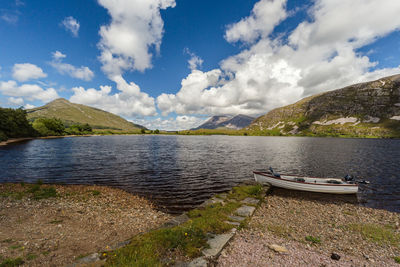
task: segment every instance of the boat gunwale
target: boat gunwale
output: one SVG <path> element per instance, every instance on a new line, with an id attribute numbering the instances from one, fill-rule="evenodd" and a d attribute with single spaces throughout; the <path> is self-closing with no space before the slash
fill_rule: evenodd
<path id="1" fill-rule="evenodd" d="M 276 177 L 266 173 L 267 172 L 253 171 L 254 174 L 256 174 L 264 176 L 278 180 L 290 182 L 294 183 L 307 184 L 312 185 L 331 186 L 357 186 L 358 188 L 358 184 L 351 184 L 347 183 L 341 184 L 331 184 L 325 183 L 327 184 L 315 183 L 303 182 L 299 181 L 295 181 L 284 179 L 280 177 Z M 308 177 L 292 175 L 286 175 L 284 176 L 289 176 L 301 178 L 322 179 L 340 179 L 338 178 L 326 178 L 312 177 Z"/>

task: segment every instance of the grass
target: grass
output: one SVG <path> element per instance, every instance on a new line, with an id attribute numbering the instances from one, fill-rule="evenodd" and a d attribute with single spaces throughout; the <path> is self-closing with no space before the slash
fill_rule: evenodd
<path id="1" fill-rule="evenodd" d="M 243 186 L 241 187 L 236 187 L 228 194 L 228 198 L 238 201 L 229 202 L 224 205 L 218 203 L 209 205 L 202 209 L 196 209 L 191 211 L 187 214 L 190 219 L 186 222 L 180 225 L 169 228 L 164 228 L 156 230 L 134 237 L 129 245 L 120 249 L 110 252 L 104 252 L 103 257 L 107 258 L 107 262 L 106 266 L 156 266 L 173 265 L 177 258 L 182 259 L 188 259 L 200 256 L 203 249 L 207 247 L 207 237 L 209 233 L 216 234 L 224 233 L 234 227 L 232 225 L 225 223 L 230 215 L 241 205 L 239 201 L 247 197 L 261 197 L 262 186 Z"/>
<path id="2" fill-rule="evenodd" d="M 394 261 L 399 264 L 400 264 L 400 258 L 398 255 L 397 257 L 393 257 Z"/>
<path id="3" fill-rule="evenodd" d="M 55 188 L 52 186 L 43 186 L 41 180 L 37 180 L 39 181 L 35 184 L 32 184 L 28 186 L 22 185 L 20 190 L 18 187 L 17 189 L 17 184 L 10 184 L 6 185 L 6 191 L 0 192 L 0 197 L 9 197 L 13 198 L 17 200 L 20 200 L 25 197 L 29 197 L 33 199 L 38 200 L 50 198 L 55 197 L 57 196 L 57 192 Z M 21 189 L 25 189 L 25 190 L 20 191 L 22 190 Z"/>
<path id="4" fill-rule="evenodd" d="M 101 192 L 97 190 L 91 190 L 89 191 L 93 196 L 97 196 L 101 194 Z"/>
<path id="5" fill-rule="evenodd" d="M 395 246 L 399 248 L 400 246 L 400 234 L 396 233 L 392 226 L 388 225 L 384 226 L 376 224 L 351 224 L 346 227 L 352 231 L 360 233 L 363 237 L 365 239 L 370 241 L 381 245 L 385 244 L 389 244 Z"/>
<path id="6" fill-rule="evenodd" d="M 311 236 L 307 236 L 306 235 L 305 240 L 311 242 L 313 244 L 317 244 L 321 243 L 321 241 L 319 237 L 315 237 L 310 235 Z"/>
<path id="7" fill-rule="evenodd" d="M 26 255 L 26 260 L 30 261 L 36 259 L 38 256 L 36 254 L 30 253 Z"/>
<path id="8" fill-rule="evenodd" d="M 4 260 L 0 263 L 0 267 L 10 267 L 19 266 L 25 263 L 24 262 L 22 259 L 23 258 L 18 258 L 12 259 L 9 258 Z"/>

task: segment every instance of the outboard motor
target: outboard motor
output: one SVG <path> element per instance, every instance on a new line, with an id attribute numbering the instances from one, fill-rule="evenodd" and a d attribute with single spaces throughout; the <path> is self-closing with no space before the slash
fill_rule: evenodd
<path id="1" fill-rule="evenodd" d="M 272 168 L 273 167 L 269 167 L 269 169 L 272 175 L 274 175 L 276 177 L 281 177 L 279 173 L 275 173 Z"/>
<path id="2" fill-rule="evenodd" d="M 354 177 L 351 175 L 347 174 L 344 178 L 346 182 L 354 181 Z"/>

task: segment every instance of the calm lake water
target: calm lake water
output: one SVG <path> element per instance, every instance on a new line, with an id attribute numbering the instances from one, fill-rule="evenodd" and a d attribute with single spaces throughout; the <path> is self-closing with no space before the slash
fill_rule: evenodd
<path id="1" fill-rule="evenodd" d="M 36 140 L 0 147 L 0 182 L 35 182 L 38 178 L 47 183 L 93 184 L 114 186 L 152 199 L 158 206 L 172 212 L 187 210 L 201 203 L 215 193 L 224 191 L 245 180 L 253 180 L 252 169 L 264 169 L 272 165 L 278 172 L 325 177 L 341 177 L 348 173 L 356 175 L 360 178 L 369 180 L 372 184 L 361 187 L 358 198 L 363 205 L 400 212 L 400 140 L 356 139 L 289 137 L 201 136 L 147 136 L 135 135 L 133 136 L 102 136 Z"/>

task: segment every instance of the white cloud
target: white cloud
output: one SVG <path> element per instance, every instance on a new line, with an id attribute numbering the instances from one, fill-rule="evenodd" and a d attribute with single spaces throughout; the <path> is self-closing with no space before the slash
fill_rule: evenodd
<path id="1" fill-rule="evenodd" d="M 197 127 L 198 126 L 205 122 L 207 119 L 202 118 L 193 116 L 188 116 L 184 115 L 182 116 L 178 116 L 174 118 L 163 119 L 159 117 L 152 120 L 140 119 L 135 120 L 134 123 L 136 123 L 144 126 L 149 129 L 155 130 L 155 129 L 171 131 L 182 130 L 186 130 Z"/>
<path id="2" fill-rule="evenodd" d="M 53 59 L 56 60 L 60 60 L 67 57 L 66 56 L 66 55 L 61 52 L 57 50 L 58 51 L 53 52 L 52 55 Z"/>
<path id="3" fill-rule="evenodd" d="M 192 71 L 193 70 L 197 69 L 201 67 L 203 63 L 203 59 L 202 59 L 194 53 L 192 52 L 187 48 L 185 48 L 183 52 L 190 56 L 190 59 L 188 61 L 189 67 Z"/>
<path id="4" fill-rule="evenodd" d="M 35 105 L 30 104 L 26 104 L 25 106 L 24 104 L 24 109 L 32 109 L 36 107 Z"/>
<path id="5" fill-rule="evenodd" d="M 140 92 L 140 88 L 132 82 L 128 84 L 120 75 L 120 77 L 116 77 L 118 93 L 111 94 L 111 86 L 100 86 L 100 91 L 93 88 L 85 89 L 82 87 L 78 87 L 72 88 L 74 95 L 71 96 L 70 101 L 73 102 L 96 107 L 113 113 L 132 118 L 138 115 L 145 116 L 149 116 L 156 115 L 154 100 L 153 98 L 148 96 L 146 93 Z"/>
<path id="6" fill-rule="evenodd" d="M 195 69 L 182 81 L 181 88 L 177 94 L 162 94 L 157 99 L 158 106 L 164 116 L 174 111 L 178 114 L 238 114 L 259 115 L 265 113 L 273 108 L 292 103 L 305 96 L 342 87 L 353 83 L 365 81 L 400 72 L 400 68 L 370 69 L 379 66 L 377 62 L 371 62 L 367 56 L 357 53 L 357 49 L 400 28 L 400 16 L 396 15 L 400 9 L 400 1 L 374 1 L 356 0 L 352 1 L 342 0 L 317 0 L 308 12 L 313 20 L 300 23 L 295 30 L 288 35 L 288 39 L 284 40 L 279 37 L 272 39 L 270 35 L 276 25 L 286 17 L 285 2 L 280 0 L 270 1 L 262 0 L 256 4 L 250 16 L 228 27 L 225 37 L 230 42 L 242 41 L 250 46 L 239 53 L 222 61 L 219 68 L 205 73 Z M 211 83 L 210 76 L 214 77 Z"/>
<path id="7" fill-rule="evenodd" d="M 250 16 L 245 18 L 234 24 L 228 25 L 227 30 L 225 35 L 225 39 L 229 42 L 233 42 L 242 41 L 246 43 L 252 43 L 260 37 L 265 38 L 271 33 L 276 25 L 288 16 L 285 10 L 286 0 L 262 0 L 255 4 Z"/>
<path id="8" fill-rule="evenodd" d="M 3 10 L 3 14 L 0 16 L 0 20 L 1 19 L 10 24 L 16 24 L 18 22 L 19 16 L 16 14 L 8 12 L 4 12 Z"/>
<path id="9" fill-rule="evenodd" d="M 175 0 L 98 0 L 99 4 L 106 8 L 111 17 L 111 23 L 101 27 L 99 33 L 101 37 L 99 44 L 101 51 L 100 59 L 103 64 L 103 69 L 109 76 L 121 75 L 124 70 L 136 70 L 143 71 L 151 66 L 152 53 L 148 50 L 153 48 L 158 52 L 160 46 L 163 33 L 163 21 L 160 14 L 160 9 L 164 9 L 175 6 Z"/>
<path id="10" fill-rule="evenodd" d="M 48 102 L 55 99 L 59 97 L 55 89 L 51 88 L 44 89 L 36 84 L 26 84 L 18 85 L 16 81 L 10 80 L 8 82 L 0 81 L 0 91 L 4 96 L 19 97 L 31 101 L 35 100 L 39 100 L 43 102 Z"/>
<path id="11" fill-rule="evenodd" d="M 11 98 L 8 98 L 8 102 L 12 105 L 17 106 L 21 106 L 25 103 L 24 102 L 23 98 L 19 97 L 17 98 L 13 97 L 9 97 Z"/>
<path id="12" fill-rule="evenodd" d="M 93 71 L 89 70 L 91 69 L 85 66 L 77 67 L 76 67 L 70 64 L 62 62 L 63 58 L 67 56 L 59 51 L 57 51 L 52 53 L 53 59 L 50 63 L 50 65 L 56 69 L 60 74 L 66 74 L 74 78 L 80 79 L 85 81 L 89 81 L 93 79 L 94 75 Z"/>
<path id="13" fill-rule="evenodd" d="M 25 63 L 21 64 L 14 64 L 13 69 L 13 75 L 12 73 L 13 78 L 21 82 L 24 82 L 32 79 L 36 79 L 43 78 L 47 77 L 47 74 L 43 72 L 43 70 L 39 67 L 33 64 L 28 63 Z"/>
<path id="14" fill-rule="evenodd" d="M 79 22 L 74 18 L 71 16 L 65 18 L 64 19 L 61 23 L 61 24 L 66 30 L 71 32 L 74 37 L 78 37 L 78 34 L 80 26 Z"/>

